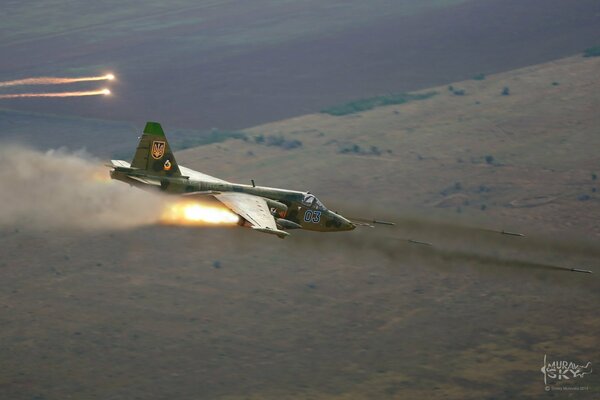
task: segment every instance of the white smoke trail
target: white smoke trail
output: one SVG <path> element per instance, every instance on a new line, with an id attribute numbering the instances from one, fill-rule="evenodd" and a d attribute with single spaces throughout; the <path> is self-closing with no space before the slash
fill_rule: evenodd
<path id="1" fill-rule="evenodd" d="M 50 97 L 59 98 L 70 97 L 87 96 L 110 95 L 111 93 L 109 89 L 99 89 L 101 90 L 83 91 L 60 92 L 50 93 L 32 93 L 10 94 L 0 94 L 0 99 L 25 98 Z"/>
<path id="2" fill-rule="evenodd" d="M 164 197 L 158 193 L 149 193 L 109 179 L 109 169 L 80 155 L 69 154 L 63 151 L 49 151 L 45 153 L 16 146 L 5 146 L 0 149 L 0 188 L 0 227 L 42 230 L 56 228 L 69 229 L 117 229 L 157 223 L 164 208 Z"/>
<path id="3" fill-rule="evenodd" d="M 81 82 L 93 81 L 112 80 L 115 78 L 113 74 L 109 74 L 100 76 L 76 77 L 69 78 L 53 77 L 37 77 L 20 79 L 16 80 L 6 81 L 0 82 L 0 87 L 4 87 L 24 85 L 44 85 L 67 84 Z"/>

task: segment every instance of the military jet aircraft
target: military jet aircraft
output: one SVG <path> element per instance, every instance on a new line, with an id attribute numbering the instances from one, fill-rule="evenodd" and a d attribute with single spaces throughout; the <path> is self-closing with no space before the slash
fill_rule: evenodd
<path id="1" fill-rule="evenodd" d="M 147 122 L 131 164 L 121 160 L 111 160 L 111 178 L 142 187 L 155 187 L 167 193 L 188 196 L 198 196 L 206 198 L 214 198 L 240 217 L 239 225 L 251 228 L 260 232 L 273 234 L 283 238 L 290 234 L 284 230 L 299 229 L 324 232 L 351 231 L 358 225 L 366 225 L 362 222 L 352 221 L 326 208 L 322 202 L 311 193 L 277 188 L 256 186 L 253 180 L 252 185 L 233 183 L 178 165 L 160 124 L 156 122 Z M 385 223 L 381 221 L 369 221 L 373 223 Z"/>
<path id="2" fill-rule="evenodd" d="M 391 222 L 356 218 L 346 218 L 328 209 L 312 193 L 276 188 L 255 186 L 254 181 L 249 185 L 228 182 L 185 167 L 178 165 L 160 124 L 155 122 L 147 122 L 131 164 L 121 160 L 112 160 L 110 165 L 112 169 L 110 173 L 111 178 L 139 187 L 159 190 L 170 194 L 211 199 L 223 205 L 239 217 L 238 224 L 242 226 L 283 238 L 290 234 L 285 230 L 298 229 L 325 232 L 350 231 L 359 226 L 373 227 L 373 224 L 395 225 Z M 509 231 L 483 230 L 511 236 L 523 237 L 523 234 Z M 592 271 L 584 269 L 551 266 L 559 269 L 590 274 Z M 434 247 L 431 243 L 410 239 L 402 239 L 413 244 Z"/>

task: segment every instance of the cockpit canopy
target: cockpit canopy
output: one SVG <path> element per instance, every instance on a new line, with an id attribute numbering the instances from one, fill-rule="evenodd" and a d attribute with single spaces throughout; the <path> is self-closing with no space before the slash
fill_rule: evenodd
<path id="1" fill-rule="evenodd" d="M 322 202 L 317 199 L 314 195 L 309 192 L 306 192 L 302 200 L 302 204 L 316 210 L 326 211 L 327 209 Z"/>

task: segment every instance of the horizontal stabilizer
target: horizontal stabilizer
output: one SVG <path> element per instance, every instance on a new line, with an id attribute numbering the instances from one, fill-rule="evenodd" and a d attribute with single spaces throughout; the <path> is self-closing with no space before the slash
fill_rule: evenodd
<path id="1" fill-rule="evenodd" d="M 130 162 L 129 164 L 128 162 L 121 160 L 111 160 L 111 164 L 106 166 L 113 167 L 118 167 L 127 168 L 131 168 Z"/>
<path id="2" fill-rule="evenodd" d="M 133 173 L 134 173 L 141 170 L 138 168 L 132 168 L 129 163 L 121 160 L 111 160 L 111 164 L 104 164 L 108 167 L 112 168 L 116 171 L 126 173 L 126 174 Z"/>
<path id="3" fill-rule="evenodd" d="M 159 186 L 161 186 L 161 181 L 157 179 L 153 179 L 149 177 L 145 177 L 130 175 L 128 175 L 128 177 L 135 180 L 148 185 Z"/>

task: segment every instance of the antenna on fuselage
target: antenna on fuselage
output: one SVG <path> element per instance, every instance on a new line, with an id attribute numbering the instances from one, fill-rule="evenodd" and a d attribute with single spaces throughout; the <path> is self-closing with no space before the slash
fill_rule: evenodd
<path id="1" fill-rule="evenodd" d="M 252 187 L 256 187 L 254 179 L 251 179 Z"/>

